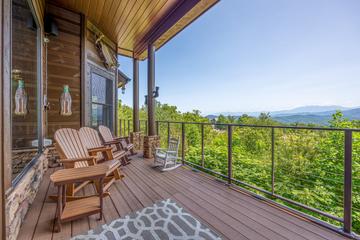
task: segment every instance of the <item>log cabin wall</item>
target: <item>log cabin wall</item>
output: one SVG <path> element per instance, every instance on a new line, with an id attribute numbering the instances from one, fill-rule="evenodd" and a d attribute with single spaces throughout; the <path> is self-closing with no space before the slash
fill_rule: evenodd
<path id="1" fill-rule="evenodd" d="M 92 82 L 92 78 L 94 74 L 95 74 L 105 81 L 105 79 L 111 80 L 112 86 L 106 85 L 112 88 L 111 95 L 106 97 L 111 100 L 111 119 L 109 127 L 114 130 L 115 128 L 116 122 L 115 118 L 116 114 L 117 82 L 117 71 L 107 69 L 104 65 L 103 59 L 100 56 L 98 50 L 95 45 L 95 42 L 98 36 L 102 33 L 97 29 L 88 21 L 85 36 L 86 34 L 85 49 L 85 56 L 86 60 L 85 67 L 85 73 L 86 71 L 84 82 L 85 93 L 84 100 L 85 101 L 84 108 L 84 118 L 85 116 L 84 124 L 88 126 L 96 127 L 100 123 L 93 119 L 96 117 L 96 111 L 98 111 L 97 106 L 92 104 L 93 95 Z M 116 55 L 116 44 L 108 40 L 106 46 L 111 50 L 114 55 Z"/>
<path id="2" fill-rule="evenodd" d="M 48 100 L 50 103 L 50 108 L 47 112 L 47 137 L 52 139 L 56 130 L 60 128 L 72 128 L 79 129 L 81 126 L 81 36 L 82 18 L 80 14 L 64 9 L 52 4 L 47 3 L 46 9 L 46 13 L 52 16 L 58 26 L 59 32 L 59 36 L 51 36 L 48 44 L 47 65 L 47 71 L 48 77 L 47 88 Z M 63 90 L 63 85 L 69 85 L 70 91 L 72 98 L 72 116 L 63 116 L 59 115 L 60 109 L 59 99 Z"/>

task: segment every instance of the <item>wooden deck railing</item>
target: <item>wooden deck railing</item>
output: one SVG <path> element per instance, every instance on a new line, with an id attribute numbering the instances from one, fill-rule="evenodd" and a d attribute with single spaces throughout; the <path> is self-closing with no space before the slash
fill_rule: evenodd
<path id="1" fill-rule="evenodd" d="M 196 169 L 215 175 L 232 186 L 240 187 L 245 191 L 262 199 L 292 211 L 334 230 L 346 235 L 354 234 L 352 231 L 352 212 L 359 209 L 353 209 L 353 187 L 354 183 L 353 174 L 355 170 L 353 166 L 353 148 L 354 134 L 356 134 L 356 141 L 360 141 L 360 129 L 353 129 L 318 127 L 282 126 L 271 126 L 232 124 L 207 123 L 191 122 L 160 121 L 156 121 L 156 132 L 162 139 L 161 143 L 165 145 L 171 135 L 177 135 L 181 137 L 181 162 Z M 341 190 L 343 194 L 338 196 L 342 201 L 341 207 L 342 211 L 341 217 L 324 210 L 329 206 L 316 207 L 291 199 L 291 197 L 278 193 L 276 187 L 276 149 L 278 137 L 275 136 L 280 131 L 291 131 L 294 133 L 298 131 L 333 133 L 341 134 L 343 143 L 343 149 L 338 149 L 343 155 L 341 160 L 343 167 L 342 172 L 336 173 L 329 173 L 329 176 L 315 176 L 319 179 L 328 179 L 329 183 L 336 181 L 331 178 L 331 174 L 341 175 L 342 181 Z M 233 156 L 234 138 L 233 134 L 235 130 L 240 132 L 239 129 L 265 129 L 269 131 L 270 144 L 269 148 L 270 152 L 269 175 L 269 188 L 245 181 L 234 177 L 234 163 Z M 204 129 L 209 127 L 221 129 L 222 133 L 227 135 L 226 141 L 227 157 L 226 166 L 227 172 L 218 171 L 207 167 L 205 148 L 206 148 L 205 133 Z M 186 129 L 190 126 L 198 126 L 200 134 L 200 148 L 199 161 L 189 161 L 186 157 Z M 127 120 L 119 119 L 118 135 L 128 135 L 132 130 L 132 120 Z M 147 120 L 140 120 L 140 130 L 145 133 L 147 132 Z M 335 222 L 341 223 L 341 227 L 331 224 Z M 356 186 L 357 194 L 360 193 L 360 186 Z M 357 164 L 358 168 L 356 171 L 360 171 L 360 160 Z M 324 186 L 330 189 L 332 186 Z M 305 179 L 299 179 L 303 181 L 308 181 Z M 324 133 L 324 137 L 329 136 Z M 236 159 L 236 161 L 241 161 L 241 159 Z M 358 153 L 360 149 L 356 149 Z M 359 183 L 360 179 L 356 179 Z"/>

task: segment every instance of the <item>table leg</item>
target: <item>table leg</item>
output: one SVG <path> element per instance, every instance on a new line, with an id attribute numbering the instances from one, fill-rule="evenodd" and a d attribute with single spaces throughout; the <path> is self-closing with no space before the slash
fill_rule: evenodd
<path id="1" fill-rule="evenodd" d="M 99 196 L 100 200 L 99 198 L 100 202 L 100 215 L 99 220 L 102 220 L 103 216 L 103 189 L 104 183 L 103 185 L 104 179 L 105 178 L 100 178 L 99 183 Z"/>
<path id="2" fill-rule="evenodd" d="M 58 186 L 58 200 L 57 205 L 56 228 L 56 232 L 60 232 L 61 230 L 61 218 L 62 210 L 63 192 L 63 186 L 59 185 L 61 186 Z"/>

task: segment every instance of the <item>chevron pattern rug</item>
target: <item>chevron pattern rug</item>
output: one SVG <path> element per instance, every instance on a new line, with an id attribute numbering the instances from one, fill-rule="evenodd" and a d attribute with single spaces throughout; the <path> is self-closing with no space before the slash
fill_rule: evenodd
<path id="1" fill-rule="evenodd" d="M 126 240 L 140 239 L 149 240 L 157 239 L 166 240 L 194 239 L 215 240 L 221 239 L 217 233 L 210 229 L 188 213 L 174 201 L 169 199 L 155 203 L 152 207 L 148 207 L 119 219 L 115 220 L 109 224 L 106 224 L 96 229 L 90 231 L 86 234 L 73 237 L 72 240 L 115 240 L 119 239 Z"/>

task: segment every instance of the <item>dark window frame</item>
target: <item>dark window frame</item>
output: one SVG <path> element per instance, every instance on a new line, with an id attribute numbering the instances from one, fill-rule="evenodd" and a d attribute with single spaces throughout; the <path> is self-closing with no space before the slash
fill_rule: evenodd
<path id="1" fill-rule="evenodd" d="M 32 1 L 26 0 L 29 7 L 37 28 L 36 31 L 37 38 L 36 36 L 37 57 L 36 55 L 37 63 L 37 68 L 36 72 L 37 76 L 37 83 L 36 81 L 37 86 L 36 91 L 37 89 L 37 94 L 36 98 L 37 106 L 36 113 L 37 111 L 37 134 L 38 146 L 37 153 L 26 165 L 16 177 L 12 179 L 11 184 L 13 188 L 19 184 L 23 178 L 31 168 L 39 159 L 42 154 L 44 149 L 43 144 L 42 128 L 43 124 L 42 114 L 43 110 L 42 105 L 43 92 L 42 85 L 43 81 L 42 74 L 42 50 L 41 52 L 42 46 L 42 33 L 39 20 L 33 5 Z M 13 107 L 12 101 L 10 101 L 11 117 L 12 115 Z M 11 60 L 12 58 L 12 47 L 10 52 Z M 11 1 L 11 14 L 12 10 L 13 1 Z M 11 30 L 12 28 L 12 13 L 11 15 Z M 12 116 L 10 126 L 12 130 Z M 11 132 L 11 143 L 13 137 Z M 12 59 L 11 61 L 11 70 L 12 68 Z M 12 39 L 11 41 L 11 47 L 12 45 Z"/>
<path id="2" fill-rule="evenodd" d="M 105 79 L 111 82 L 110 87 L 113 87 L 114 83 L 114 79 L 111 76 L 111 75 L 104 71 L 99 69 L 96 67 L 92 66 L 90 74 L 90 121 L 90 125 L 93 127 L 92 123 L 93 105 L 97 105 L 101 106 L 106 107 L 109 109 L 110 116 L 109 117 L 109 123 L 107 126 L 111 129 L 113 129 L 114 107 L 114 91 L 112 91 L 110 103 L 104 103 L 93 101 L 92 96 L 93 98 L 93 93 L 92 88 L 93 80 L 92 78 L 93 74 L 94 74 Z M 105 90 L 107 91 L 107 87 Z"/>

